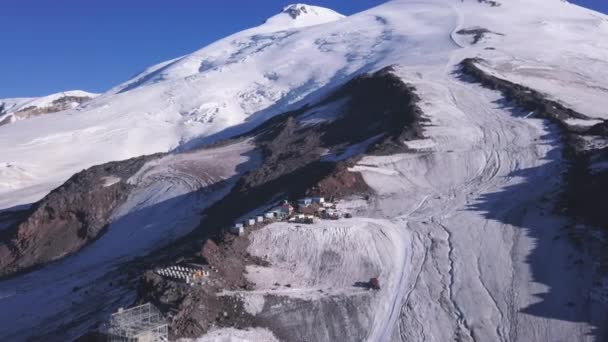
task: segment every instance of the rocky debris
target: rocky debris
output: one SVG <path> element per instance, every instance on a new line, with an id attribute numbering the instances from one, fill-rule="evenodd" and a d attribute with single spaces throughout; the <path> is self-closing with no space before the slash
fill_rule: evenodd
<path id="1" fill-rule="evenodd" d="M 27 117 L 32 116 L 53 113 L 73 108 L 78 106 L 91 100 L 93 98 L 86 96 L 64 96 L 53 101 L 49 106 L 42 107 L 32 106 L 26 107 L 16 112 L 15 111 L 15 115 L 23 117 Z"/>
<path id="2" fill-rule="evenodd" d="M 343 198 L 356 195 L 364 195 L 369 194 L 373 191 L 371 189 L 364 180 L 360 173 L 356 172 L 352 172 L 348 170 L 350 165 L 347 163 L 339 163 L 332 173 L 326 177 L 322 179 L 307 192 L 307 196 L 321 196 L 329 198 Z"/>
<path id="3" fill-rule="evenodd" d="M 9 124 L 13 121 L 13 119 L 12 115 L 8 115 L 1 120 L 0 121 L 0 126 L 4 125 Z"/>
<path id="4" fill-rule="evenodd" d="M 58 98 L 50 102 L 43 105 L 33 105 L 21 108 L 15 111 L 14 109 L 6 109 L 6 103 L 0 103 L 0 126 L 12 123 L 20 119 L 26 119 L 35 116 L 60 112 L 65 110 L 77 108 L 79 106 L 92 100 L 93 96 L 85 96 L 84 94 L 80 96 L 74 94 L 68 95 L 69 93 L 64 93 Z M 59 94 L 50 95 L 50 96 L 59 95 Z"/>
<path id="5" fill-rule="evenodd" d="M 66 95 L 52 101 L 49 105 L 41 107 L 39 106 L 30 106 L 20 109 L 14 113 L 10 113 L 0 121 L 0 126 L 11 123 L 16 120 L 29 118 L 35 116 L 59 112 L 70 109 L 73 109 L 93 99 L 92 97 L 86 96 L 80 96 Z M 7 112 L 4 107 L 4 103 L 2 103 L 0 109 L 0 116 L 7 114 Z"/>
<path id="6" fill-rule="evenodd" d="M 458 31 L 455 33 L 462 35 L 468 35 L 472 36 L 473 39 L 472 44 L 476 44 L 484 38 L 489 34 L 501 35 L 502 36 L 504 34 L 494 32 L 484 28 L 466 28 Z"/>
<path id="7" fill-rule="evenodd" d="M 169 320 L 170 330 L 170 335 L 174 339 L 178 337 L 194 337 L 199 336 L 206 331 L 221 313 L 221 304 L 219 299 L 215 294 L 213 288 L 200 286 L 192 287 L 184 283 L 171 281 L 161 277 L 151 272 L 146 272 L 143 277 L 138 290 L 140 303 L 148 301 L 152 303 L 163 312 Z"/>
<path id="8" fill-rule="evenodd" d="M 462 73 L 472 78 L 486 87 L 500 91 L 507 99 L 513 102 L 519 107 L 532 112 L 549 119 L 563 127 L 567 125 L 565 120 L 572 119 L 591 120 L 588 116 L 577 112 L 555 101 L 549 100 L 546 95 L 532 89 L 485 73 L 477 64 L 484 64 L 483 60 L 479 58 L 467 58 L 460 63 Z"/>
<path id="9" fill-rule="evenodd" d="M 245 235 L 241 236 L 236 236 L 232 234 L 225 234 L 219 242 L 209 239 L 204 243 L 201 252 L 201 256 L 210 267 L 213 272 L 222 279 L 222 288 L 234 290 L 250 288 L 250 285 L 244 276 L 246 266 L 254 264 L 256 265 L 267 266 L 267 263 L 261 259 L 250 255 L 247 251 L 249 240 Z"/>
<path id="10" fill-rule="evenodd" d="M 290 15 L 292 19 L 295 19 L 304 13 L 304 14 L 308 13 L 308 9 L 305 5 L 301 5 L 295 4 L 296 5 L 291 5 L 284 8 L 283 12 L 284 12 Z"/>
<path id="11" fill-rule="evenodd" d="M 350 99 L 346 109 L 339 119 L 324 127 L 323 141 L 326 146 L 340 146 L 346 143 L 350 145 L 362 142 L 375 136 L 382 135 L 382 139 L 377 142 L 366 152 L 374 154 L 389 154 L 405 151 L 403 141 L 423 138 L 423 122 L 422 111 L 417 104 L 420 100 L 414 87 L 403 82 L 403 80 L 394 74 L 394 68 L 390 66 L 371 74 L 364 74 L 355 78 L 347 83 L 322 103 L 332 102 L 344 98 Z"/>
<path id="12" fill-rule="evenodd" d="M 229 327 L 245 328 L 253 325 L 253 317 L 244 310 L 242 301 L 240 296 L 222 296 L 217 294 L 224 290 L 252 289 L 252 285 L 244 278 L 245 268 L 248 264 L 267 265 L 264 261 L 258 258 L 251 256 L 246 252 L 249 241 L 246 237 L 227 235 L 220 244 L 208 239 L 201 248 L 200 255 L 208 264 L 211 271 L 204 284 L 191 286 L 181 282 L 177 282 L 160 276 L 151 271 L 145 273 L 138 289 L 139 297 L 138 302 L 151 302 L 167 315 L 170 320 L 170 335 L 173 339 L 180 338 L 194 338 L 200 336 L 214 327 Z"/>
<path id="13" fill-rule="evenodd" d="M 95 166 L 76 174 L 25 212 L 17 223 L 0 231 L 0 277 L 5 277 L 54 260 L 75 252 L 98 237 L 107 226 L 113 210 L 123 203 L 133 186 L 125 182 L 129 177 L 137 172 L 145 162 L 158 156 L 152 155 Z M 107 186 L 105 180 L 108 176 L 121 180 Z"/>
<path id="14" fill-rule="evenodd" d="M 498 2 L 493 0 L 476 0 L 479 2 L 477 3 L 487 4 L 491 6 L 492 7 L 497 7 L 501 6 L 501 3 Z"/>
<path id="15" fill-rule="evenodd" d="M 387 154 L 407 151 L 403 141 L 422 138 L 422 112 L 417 105 L 419 99 L 413 88 L 394 75 L 391 66 L 377 72 L 356 77 L 319 103 L 277 116 L 236 139 L 255 137 L 256 144 L 263 154 L 264 159 L 260 166 L 242 176 L 229 194 L 205 210 L 205 218 L 194 235 L 199 235 L 199 241 L 215 235 L 219 241 L 225 228 L 231 226 L 236 217 L 242 216 L 281 195 L 293 199 L 301 198 L 314 187 L 320 195 L 328 197 L 346 195 L 369 191 L 361 177 L 349 174 L 347 168 L 358 160 L 364 153 Z M 338 101 L 347 103 L 335 111 L 335 119 L 312 125 L 301 124 L 301 117 L 316 107 L 321 107 Z M 349 154 L 343 152 L 356 145 L 362 145 L 361 149 Z M 335 158 L 323 159 L 328 155 L 336 156 Z"/>

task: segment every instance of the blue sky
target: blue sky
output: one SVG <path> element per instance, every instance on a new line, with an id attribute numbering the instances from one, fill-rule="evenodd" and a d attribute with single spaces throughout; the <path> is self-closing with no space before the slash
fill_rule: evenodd
<path id="1" fill-rule="evenodd" d="M 295 1 L 283 0 L 51 0 L 0 0 L 0 98 L 26 96 L 39 96 L 64 90 L 79 89 L 96 92 L 101 92 L 129 78 L 146 67 L 193 51 L 215 40 L 240 30 L 260 24 L 264 19 L 276 13 L 284 6 Z M 383 0 L 309 0 L 305 3 L 328 7 L 344 14 L 352 14 L 384 2 Z M 608 0 L 576 0 L 579 4 L 608 13 Z"/>

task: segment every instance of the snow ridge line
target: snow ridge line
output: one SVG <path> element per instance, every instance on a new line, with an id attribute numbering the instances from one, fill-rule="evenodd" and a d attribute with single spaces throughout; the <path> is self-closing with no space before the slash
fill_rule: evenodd
<path id="1" fill-rule="evenodd" d="M 461 48 L 464 48 L 467 47 L 462 44 L 456 39 L 457 35 L 457 31 L 459 31 L 463 26 L 464 21 L 464 17 L 462 13 L 456 6 L 452 5 L 450 6 L 456 14 L 458 20 L 457 23 L 456 27 L 454 28 L 450 34 L 450 38 L 454 43 L 456 45 Z"/>

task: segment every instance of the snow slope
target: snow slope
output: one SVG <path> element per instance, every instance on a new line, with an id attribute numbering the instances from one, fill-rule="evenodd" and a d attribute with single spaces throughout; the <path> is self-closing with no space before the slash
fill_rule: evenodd
<path id="1" fill-rule="evenodd" d="M 396 289 L 370 306 L 371 310 L 359 324 L 366 332 L 362 341 L 600 341 L 605 338 L 605 306 L 587 301 L 593 278 L 589 257 L 573 246 L 564 231 L 567 221 L 553 214 L 551 198 L 562 188 L 560 175 L 565 168 L 557 128 L 507 106 L 500 94 L 459 79 L 456 64 L 466 57 L 481 56 L 499 69 L 499 60 L 521 66 L 520 74 L 529 78 L 514 79 L 540 90 L 591 117 L 601 117 L 605 97 L 601 89 L 608 84 L 600 75 L 584 68 L 586 62 L 601 63 L 595 56 L 605 56 L 606 30 L 595 21 L 604 16 L 558 1 L 533 1 L 510 1 L 499 7 L 487 9 L 475 2 L 421 1 L 394 1 L 364 13 L 381 18 L 390 25 L 393 42 L 413 41 L 409 34 L 434 33 L 425 44 L 428 54 L 421 58 L 405 44 L 387 54 L 383 60 L 394 62 L 401 78 L 415 86 L 422 100 L 422 108 L 430 122 L 424 131 L 428 139 L 407 144 L 419 153 L 379 157 L 365 157 L 352 171 L 362 172 L 366 182 L 378 193 L 367 203 L 346 203 L 360 220 L 380 218 L 403 236 L 414 236 L 402 247 L 412 256 L 406 259 L 394 257 L 396 265 L 379 267 L 390 270 L 408 270 Z M 253 269 L 249 272 L 262 293 L 301 298 L 323 306 L 323 301 L 314 290 L 328 282 L 332 284 L 328 296 L 345 296 L 356 289 L 347 285 L 353 279 L 373 275 L 373 271 L 359 265 L 344 264 L 373 247 L 391 256 L 393 250 L 374 238 L 363 237 L 368 245 L 359 248 L 347 237 L 325 241 L 318 238 L 341 228 L 341 223 L 325 227 L 299 228 L 270 226 L 253 237 L 253 253 L 267 258 L 274 264 L 270 270 Z M 289 325 L 295 318 L 287 314 L 293 309 L 290 303 L 269 309 L 258 299 L 253 301 L 252 312 L 273 317 L 312 340 L 336 340 L 320 326 Z M 574 90 L 525 82 L 538 76 L 523 69 L 532 64 L 559 63 L 559 67 L 548 68 L 544 77 L 568 81 L 567 73 L 577 74 L 586 81 L 566 83 Z M 568 34 L 596 49 L 589 53 L 573 44 L 557 44 L 561 31 L 537 30 L 545 22 L 582 25 L 586 30 L 568 30 Z M 504 34 L 470 45 L 470 40 L 455 33 L 460 29 L 480 25 Z M 359 340 L 351 335 L 360 331 L 343 322 L 351 322 L 336 313 L 322 318 L 325 326 L 342 328 L 344 340 Z M 316 305 L 298 308 L 300 318 L 320 311 Z M 290 282 L 295 289 L 272 289 L 273 282 Z M 349 303 L 366 308 L 368 303 L 354 296 Z M 585 94 L 585 103 L 575 101 L 571 93 Z M 415 16 L 415 29 L 408 27 L 407 15 Z M 322 256 L 325 251 L 336 248 L 338 256 Z M 361 318 L 360 312 L 354 312 L 348 319 Z M 567 60 L 568 54 L 579 54 L 576 60 Z M 591 87 L 598 89 L 597 93 L 585 91 Z M 527 7 L 524 15 L 519 15 L 523 5 Z"/>
<path id="2" fill-rule="evenodd" d="M 409 275 L 419 280 L 407 299 L 397 305 L 403 305 L 399 321 L 382 336 L 405 341 L 415 340 L 440 341 L 456 339 L 466 341 L 592 341 L 593 325 L 601 326 L 602 315 L 594 315 L 592 306 L 587 303 L 586 294 L 591 285 L 590 269 L 572 263 L 578 258 L 586 259 L 565 240 L 558 240 L 567 221 L 551 215 L 552 203 L 543 203 L 540 198 L 553 196 L 561 187 L 559 175 L 563 168 L 556 129 L 537 119 L 530 119 L 499 106 L 500 95 L 477 86 L 450 80 L 451 76 L 445 75 L 445 84 L 420 85 L 419 89 L 434 109 L 460 117 L 475 133 L 467 148 L 462 134 L 446 135 L 438 140 L 432 153 L 426 153 L 364 158 L 354 169 L 362 172 L 365 179 L 378 193 L 371 206 L 362 207 L 358 215 L 391 217 L 392 222 L 423 238 L 426 249 L 418 272 Z M 453 126 L 450 116 L 436 115 L 437 128 Z M 442 77 L 430 71 L 424 77 Z M 568 307 L 569 302 L 576 303 L 575 307 Z"/>
<path id="3" fill-rule="evenodd" d="M 414 279 L 409 276 L 422 261 L 414 259 L 423 256 L 423 247 L 419 240 L 387 220 L 355 218 L 337 221 L 321 221 L 311 225 L 298 226 L 286 223 L 276 223 L 254 233 L 249 252 L 270 262 L 272 267 L 248 267 L 248 277 L 256 286 L 255 290 L 229 293 L 243 295 L 251 304 L 251 313 L 265 315 L 285 326 L 302 340 L 321 341 L 343 340 L 348 341 L 364 340 L 370 330 L 372 335 L 380 334 L 398 320 L 400 307 L 392 304 L 401 301 L 404 293 L 414 286 Z M 379 277 L 382 287 L 381 291 L 368 291 L 364 285 L 355 284 L 367 282 L 371 276 Z M 286 299 L 288 305 L 265 305 L 265 299 L 272 296 Z M 349 306 L 346 311 L 342 305 Z"/>
<path id="4" fill-rule="evenodd" d="M 0 185 L 0 207 L 4 208 L 35 201 L 75 172 L 94 164 L 177 148 L 187 142 L 193 143 L 216 140 L 244 129 L 241 125 L 221 134 L 215 134 L 244 122 L 250 125 L 300 104 L 310 94 L 324 92 L 355 74 L 392 64 L 437 65 L 458 44 L 465 46 L 471 54 L 486 57 L 503 70 L 505 65 L 519 66 L 517 73 L 538 84 L 540 74 L 525 68 L 546 64 L 560 67 L 543 70 L 542 79 L 564 79 L 568 75 L 577 75 L 571 83 L 581 92 L 570 91 L 573 87 L 550 87 L 556 97 L 568 100 L 585 111 L 591 103 L 605 104 L 604 88 L 596 85 L 604 78 L 608 27 L 605 16 L 556 0 L 511 0 L 496 8 L 476 1 L 425 0 L 420 2 L 392 1 L 375 9 L 345 18 L 332 11 L 312 6 L 289 6 L 281 13 L 259 26 L 230 36 L 193 53 L 149 68 L 138 76 L 116 87 L 75 111 L 68 111 L 49 117 L 41 117 L 0 128 L 0 173 L 6 181 Z M 467 46 L 468 39 L 450 32 L 458 23 L 462 27 L 483 27 L 503 35 L 491 35 L 474 46 Z M 588 114 L 599 117 L 605 115 L 592 108 Z M 294 19 L 290 14 L 295 10 L 301 10 Z M 496 50 L 483 50 L 490 46 Z"/>

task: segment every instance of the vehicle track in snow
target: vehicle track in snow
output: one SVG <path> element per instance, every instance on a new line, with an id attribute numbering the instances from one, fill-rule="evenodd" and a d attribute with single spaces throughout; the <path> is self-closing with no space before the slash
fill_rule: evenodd
<path id="1" fill-rule="evenodd" d="M 448 110 L 459 112 L 458 119 L 436 123 L 427 133 L 440 143 L 433 152 L 410 156 L 367 157 L 360 163 L 368 166 L 362 170 L 365 179 L 379 194 L 365 214 L 408 220 L 408 228 L 431 240 L 432 258 L 425 258 L 420 273 L 410 275 L 416 279 L 414 288 L 405 296 L 394 296 L 395 300 L 403 299 L 398 331 L 401 340 L 443 341 L 454 338 L 465 341 L 514 341 L 551 340 L 561 335 L 590 342 L 589 325 L 521 313 L 537 301 L 537 293 L 545 291 L 542 284 L 536 283 L 528 259 L 536 247 L 536 234 L 529 231 L 530 219 L 523 218 L 532 215 L 543 220 L 543 210 L 536 207 L 544 193 L 554 193 L 558 189 L 561 166 L 559 155 L 560 145 L 556 129 L 540 119 L 525 118 L 515 109 L 505 105 L 500 94 L 456 78 L 452 71 L 439 76 L 431 72 L 424 74 L 422 86 L 416 85 L 423 98 L 425 94 L 442 97 L 425 99 L 429 102 L 440 103 Z M 479 133 L 469 140 L 455 134 L 452 142 L 433 133 L 443 124 L 469 126 Z M 548 272 L 562 272 L 563 264 L 545 261 Z M 510 188 L 520 187 L 527 182 L 535 185 L 534 189 L 511 193 Z M 567 294 L 575 295 L 578 291 L 575 281 L 568 280 Z M 555 224 L 559 219 L 547 218 L 545 225 Z M 393 328 L 387 326 L 383 337 L 390 336 Z M 560 253 L 558 245 L 546 253 Z M 430 87 L 446 87 L 441 91 L 430 91 Z M 460 147 L 451 153 L 451 145 Z M 563 274 L 573 280 L 575 274 Z"/>

